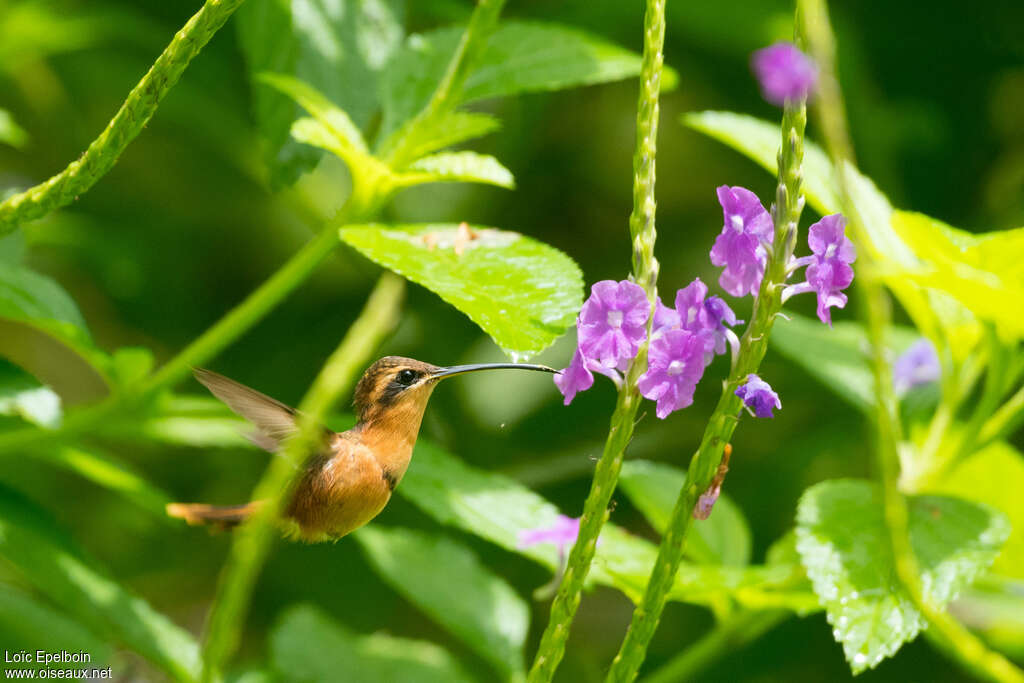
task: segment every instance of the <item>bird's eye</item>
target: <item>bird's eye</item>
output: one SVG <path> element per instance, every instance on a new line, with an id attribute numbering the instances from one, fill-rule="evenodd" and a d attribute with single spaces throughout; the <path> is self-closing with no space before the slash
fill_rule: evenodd
<path id="1" fill-rule="evenodd" d="M 418 377 L 418 373 L 412 370 L 405 369 L 396 374 L 396 379 L 398 383 L 404 386 L 409 386 L 413 384 Z"/>

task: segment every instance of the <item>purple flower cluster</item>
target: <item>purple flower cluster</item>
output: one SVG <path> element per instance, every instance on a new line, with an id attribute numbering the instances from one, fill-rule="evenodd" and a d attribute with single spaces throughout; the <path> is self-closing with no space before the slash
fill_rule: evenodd
<path id="1" fill-rule="evenodd" d="M 761 87 L 762 94 L 767 101 L 778 106 L 783 106 L 787 100 L 794 101 L 808 98 L 813 92 L 817 84 L 818 72 L 817 65 L 794 45 L 787 42 L 780 42 L 755 52 L 752 59 L 752 67 Z"/>
<path id="2" fill-rule="evenodd" d="M 793 295 L 814 291 L 817 295 L 817 315 L 822 322 L 831 326 L 831 307 L 845 308 L 847 297 L 842 291 L 852 283 L 854 273 L 850 264 L 857 259 L 854 244 L 844 235 L 845 219 L 840 213 L 824 217 L 809 228 L 808 243 L 813 255 L 795 259 L 790 265 L 790 272 L 806 265 L 805 282 L 788 286 L 784 289 L 782 297 L 784 302 Z"/>
<path id="3" fill-rule="evenodd" d="M 691 404 L 696 386 L 714 356 L 725 352 L 730 335 L 735 339 L 729 328 L 739 322 L 728 304 L 717 296 L 707 297 L 707 288 L 698 278 L 677 293 L 674 308 L 666 307 L 659 298 L 654 307 L 647 371 L 639 378 L 638 387 L 642 395 L 657 402 L 657 416 L 662 418 Z M 593 386 L 593 372 L 601 373 L 620 383 L 622 374 L 635 356 L 645 338 L 651 309 L 643 289 L 629 281 L 603 281 L 595 284 L 577 320 L 578 346 L 569 367 L 555 376 L 555 382 L 568 405 L 578 393 Z"/>
<path id="4" fill-rule="evenodd" d="M 893 366 L 894 389 L 899 397 L 905 395 L 911 388 L 931 383 L 940 379 L 941 373 L 940 361 L 934 346 L 929 340 L 922 338 L 915 342 L 903 353 L 898 357 Z"/>
<path id="5" fill-rule="evenodd" d="M 518 535 L 517 547 L 521 549 L 544 543 L 550 543 L 556 545 L 561 552 L 575 543 L 579 533 L 580 518 L 573 518 L 559 514 L 551 527 L 540 527 L 521 530 Z"/>

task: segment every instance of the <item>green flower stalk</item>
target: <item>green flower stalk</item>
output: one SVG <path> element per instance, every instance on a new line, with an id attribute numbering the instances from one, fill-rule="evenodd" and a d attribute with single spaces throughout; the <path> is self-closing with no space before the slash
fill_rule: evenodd
<path id="1" fill-rule="evenodd" d="M 970 671 L 988 680 L 1024 682 L 1024 672 L 1003 656 L 986 648 L 982 642 L 948 613 L 928 601 L 922 589 L 918 564 L 909 538 L 909 517 L 906 500 L 899 489 L 901 429 L 898 406 L 893 387 L 892 371 L 886 353 L 886 332 L 891 324 L 891 301 L 881 282 L 868 270 L 863 280 L 864 309 L 872 351 L 872 368 L 874 377 L 876 437 L 875 451 L 883 492 L 884 515 L 898 580 L 916 607 L 929 623 L 932 638 L 944 651 Z M 836 173 L 841 201 L 851 221 L 855 238 L 862 244 L 868 244 L 866 226 L 853 201 L 848 169 L 854 162 L 840 89 L 835 74 L 835 42 L 824 0 L 800 0 L 799 5 L 803 19 L 798 28 L 806 33 L 808 43 L 822 73 L 818 110 L 825 141 Z"/>
<path id="2" fill-rule="evenodd" d="M 174 37 L 139 83 L 134 87 L 117 113 L 104 130 L 89 146 L 85 152 L 62 171 L 41 184 L 15 195 L 0 203 L 0 235 L 10 232 L 23 222 L 41 217 L 68 204 L 89 189 L 113 167 L 122 152 L 146 125 L 167 93 L 177 82 L 192 60 L 241 4 L 244 0 L 208 0 Z"/>
<path id="3" fill-rule="evenodd" d="M 735 393 L 758 368 L 765 354 L 772 325 L 782 306 L 782 295 L 796 243 L 798 223 L 804 204 L 801 188 L 801 170 L 806 112 L 804 101 L 787 100 L 782 121 L 782 143 L 778 164 L 778 184 L 772 214 L 775 231 L 770 253 L 750 322 L 741 339 L 738 353 L 717 405 L 707 425 L 699 448 L 691 460 L 685 488 L 681 491 L 665 533 L 645 594 L 635 609 L 627 634 L 607 676 L 607 680 L 619 683 L 633 681 L 645 658 L 648 645 L 656 630 L 669 592 L 681 562 L 686 538 L 700 497 L 712 487 L 728 443 L 738 422 L 737 417 L 745 403 Z"/>
<path id="4" fill-rule="evenodd" d="M 636 417 L 641 401 L 637 383 L 647 366 L 647 345 L 645 341 L 629 366 L 619 391 L 608 436 L 600 459 L 596 467 L 590 491 L 585 502 L 577 540 L 570 553 L 564 576 L 552 605 L 549 620 L 528 677 L 531 683 L 551 681 L 564 654 L 565 646 L 590 566 L 593 560 L 600 531 L 608 517 L 608 506 L 617 483 L 625 450 L 632 436 Z M 658 262 L 654 254 L 656 236 L 655 163 L 665 24 L 665 0 L 648 0 L 646 4 L 643 57 L 638 103 L 636 148 L 634 156 L 633 206 L 629 223 L 632 242 L 633 280 L 643 288 L 649 307 L 653 307 L 657 297 Z M 647 322 L 648 333 L 653 323 L 652 315 Z"/>

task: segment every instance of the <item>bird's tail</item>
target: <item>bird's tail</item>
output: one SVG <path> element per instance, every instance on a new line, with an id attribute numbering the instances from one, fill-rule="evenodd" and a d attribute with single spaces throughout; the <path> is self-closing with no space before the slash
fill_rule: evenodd
<path id="1" fill-rule="evenodd" d="M 261 500 L 244 504 L 219 506 L 206 504 L 173 503 L 166 505 L 166 511 L 169 516 L 184 520 L 190 525 L 209 525 L 224 530 L 230 529 L 244 522 L 257 511 L 262 504 Z"/>

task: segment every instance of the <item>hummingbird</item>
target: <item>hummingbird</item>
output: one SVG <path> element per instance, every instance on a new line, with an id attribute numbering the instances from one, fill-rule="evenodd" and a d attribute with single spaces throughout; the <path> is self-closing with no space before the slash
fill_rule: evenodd
<path id="1" fill-rule="evenodd" d="M 440 379 L 482 370 L 515 369 L 556 373 L 554 369 L 542 365 L 493 363 L 441 367 L 409 358 L 389 356 L 377 360 L 364 372 L 355 389 L 353 402 L 358 422 L 353 428 L 339 433 L 320 426 L 319 447 L 305 463 L 282 514 L 285 535 L 307 542 L 335 540 L 368 523 L 383 510 L 407 469 L 429 398 Z M 196 368 L 193 375 L 217 398 L 256 428 L 249 438 L 258 446 L 274 453 L 298 430 L 296 410 L 262 393 L 212 371 Z M 168 505 L 166 513 L 194 525 L 207 524 L 227 529 L 242 523 L 260 508 L 262 500 L 239 505 L 214 505 L 176 502 Z"/>

